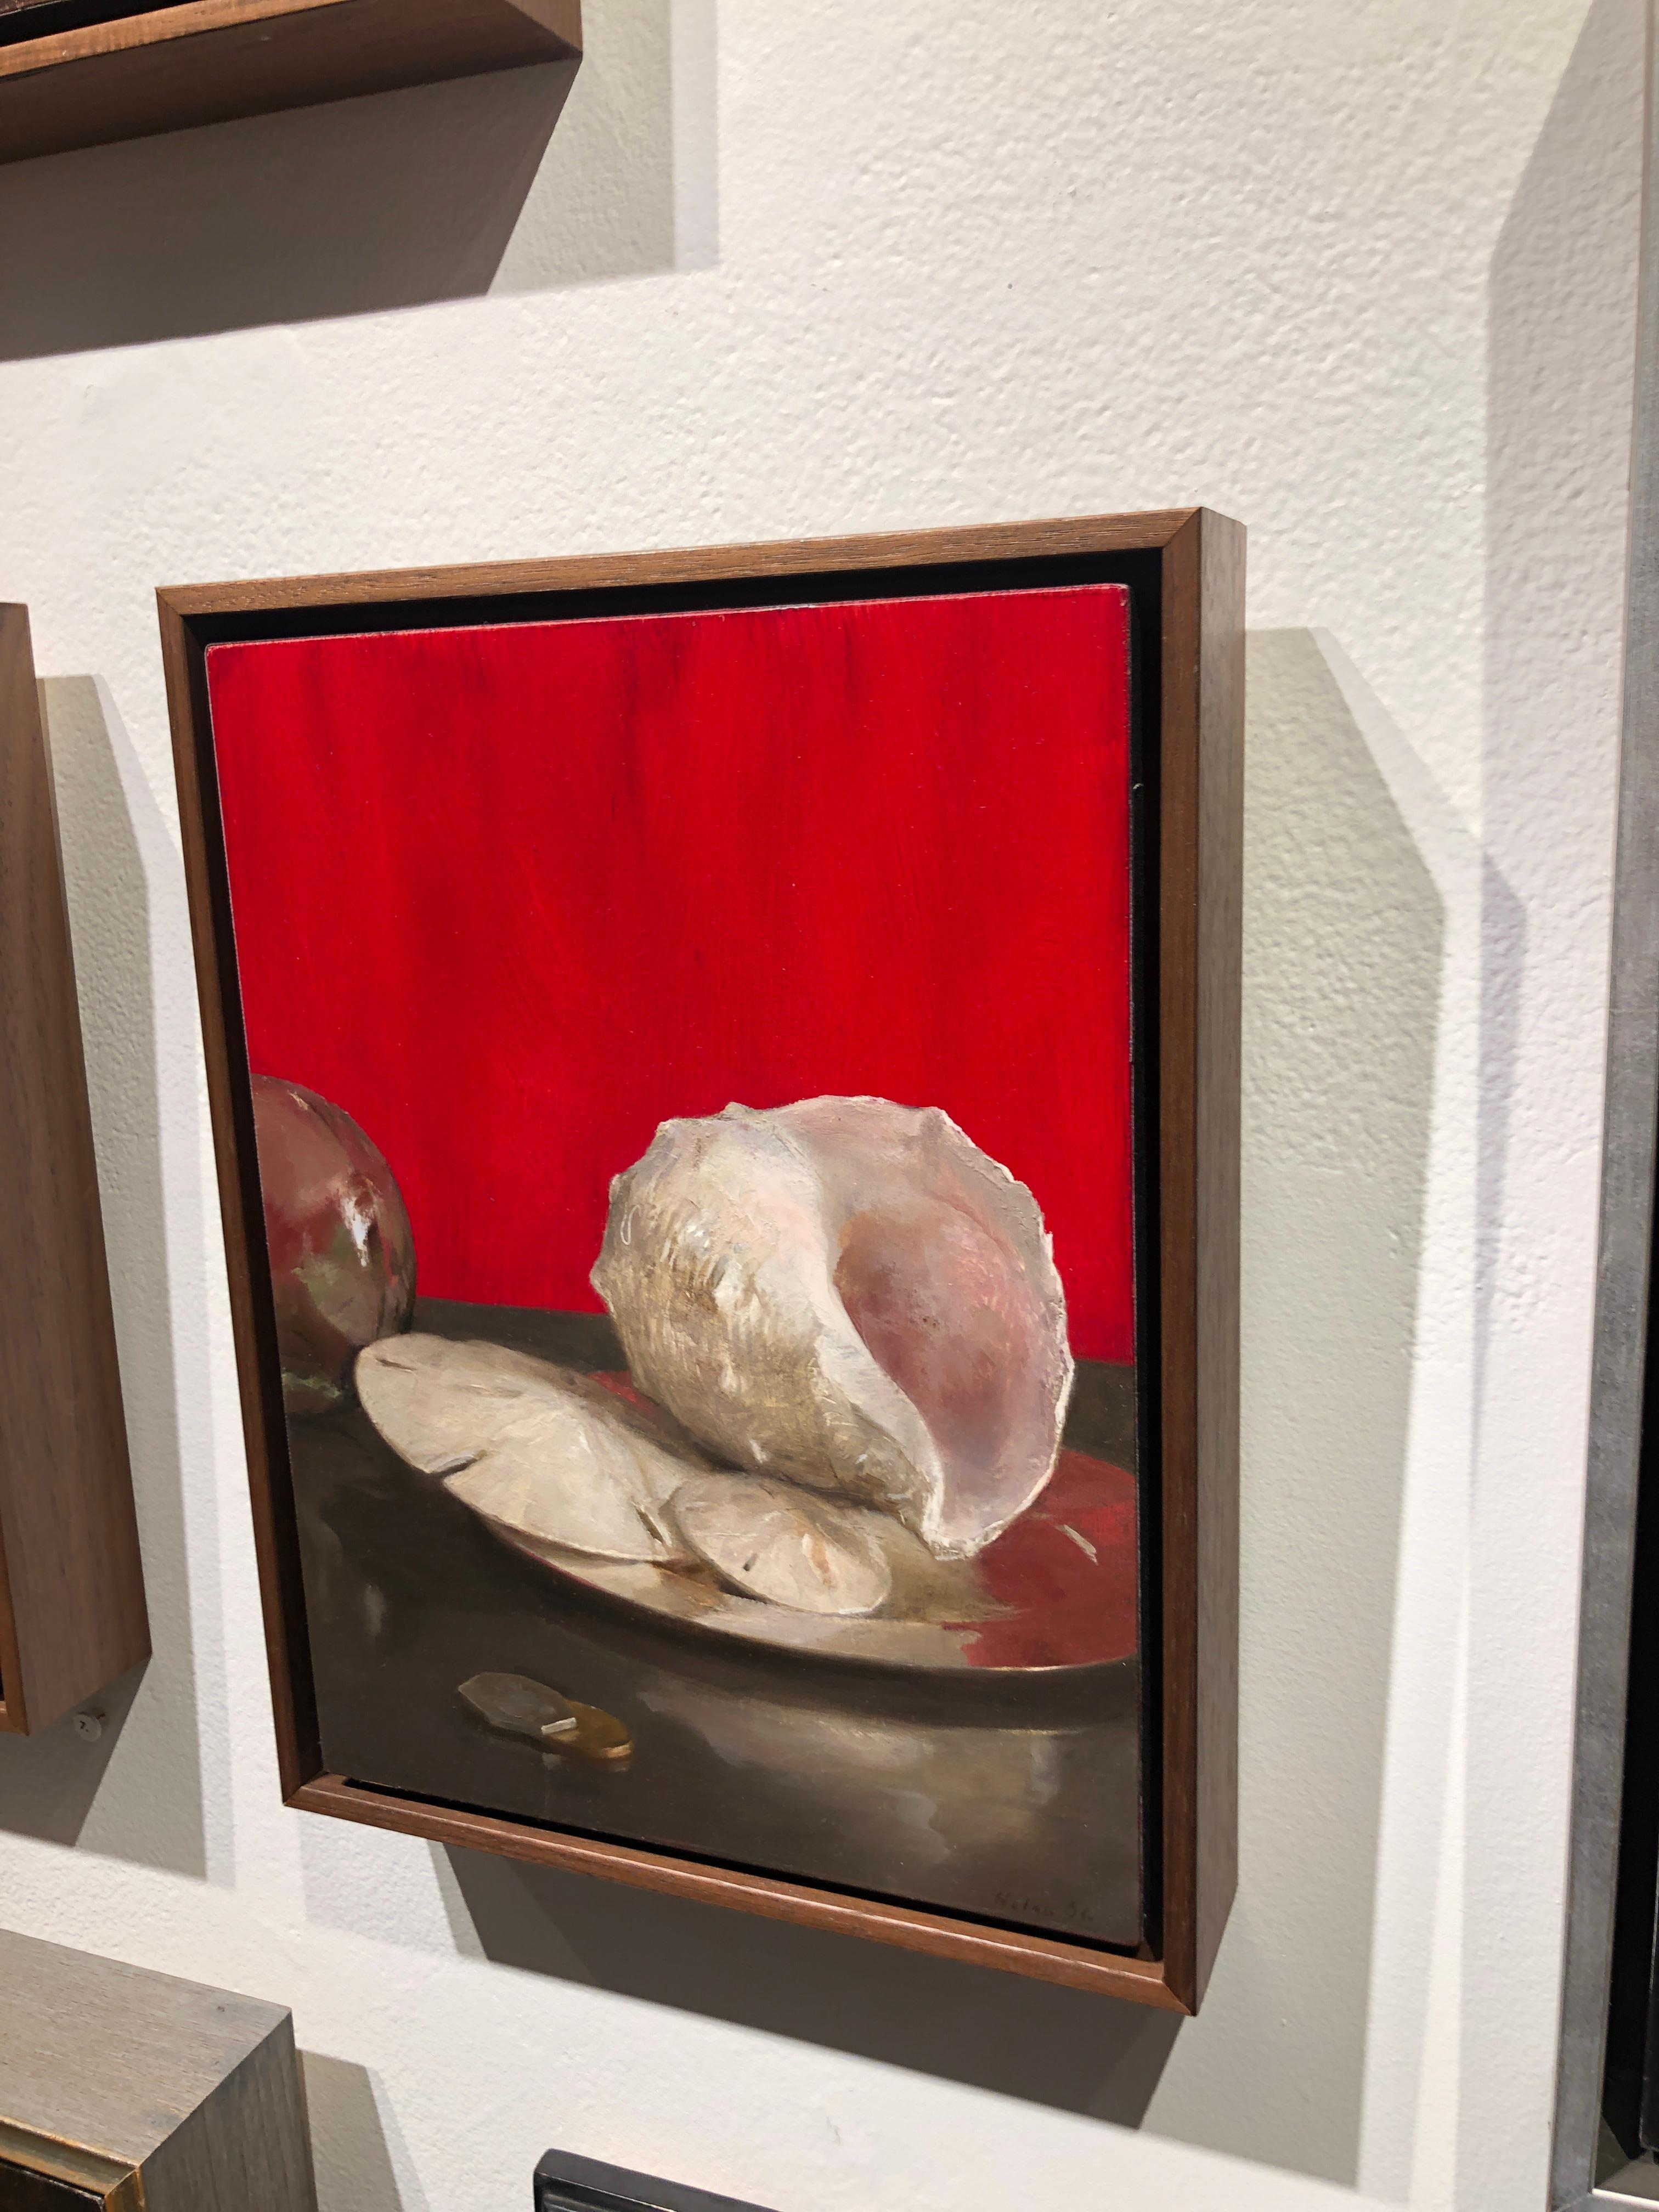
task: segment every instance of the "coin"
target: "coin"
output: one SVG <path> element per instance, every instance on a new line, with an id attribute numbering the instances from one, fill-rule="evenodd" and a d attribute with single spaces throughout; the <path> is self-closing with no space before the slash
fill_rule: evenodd
<path id="1" fill-rule="evenodd" d="M 568 1702 L 576 1722 L 575 1729 L 547 1735 L 544 1739 L 549 1749 L 566 1757 L 599 1763 L 619 1763 L 630 1759 L 634 1746 L 632 1734 L 625 1723 L 611 1712 L 571 1698 Z"/>
<path id="2" fill-rule="evenodd" d="M 544 1743 L 576 1734 L 580 1729 L 579 1709 L 555 1690 L 530 1678 L 511 1674 L 487 1672 L 476 1675 L 460 1686 L 459 1695 L 492 1729 Z"/>

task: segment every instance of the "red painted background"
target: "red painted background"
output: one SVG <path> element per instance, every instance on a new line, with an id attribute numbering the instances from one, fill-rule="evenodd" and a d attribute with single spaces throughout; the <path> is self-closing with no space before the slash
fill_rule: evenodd
<path id="1" fill-rule="evenodd" d="M 487 1303 L 587 1310 L 610 1177 L 639 1157 L 660 1119 L 841 1091 L 940 1106 L 1036 1193 L 1052 1229 L 1079 1355 L 1132 1357 L 1127 599 L 1119 586 L 217 646 L 207 659 L 244 1007 L 252 1066 L 309 1085 L 348 1109 L 387 1155 L 407 1199 L 424 1293 Z"/>

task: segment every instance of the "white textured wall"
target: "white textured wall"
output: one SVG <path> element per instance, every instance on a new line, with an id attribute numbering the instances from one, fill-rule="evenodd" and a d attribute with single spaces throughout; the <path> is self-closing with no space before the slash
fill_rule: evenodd
<path id="1" fill-rule="evenodd" d="M 1094 2205 L 1286 2212 L 1366 2194 L 1464 2212 L 1540 2203 L 1554 2026 L 1592 1254 L 1634 258 L 1640 0 L 588 0 L 591 52 L 550 143 L 560 82 L 539 72 L 49 161 L 0 173 L 0 594 L 30 602 L 57 758 L 157 1655 L 103 1742 L 0 1743 L 0 1922 L 291 2003 L 307 2052 L 328 2212 L 490 2212 L 525 2202 L 534 2157 L 555 2141 L 800 2212 Z M 1205 499 L 1250 525 L 1243 1887 L 1204 2017 L 1183 2028 L 1096 2000 L 287 1814 L 278 1807 L 150 586 L 159 582 L 1128 508 Z"/>

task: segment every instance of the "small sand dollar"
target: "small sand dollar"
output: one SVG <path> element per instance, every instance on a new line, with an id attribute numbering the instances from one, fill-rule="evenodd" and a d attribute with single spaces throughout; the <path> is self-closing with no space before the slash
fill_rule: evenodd
<path id="1" fill-rule="evenodd" d="M 883 1604 L 890 1587 L 890 1568 L 856 1509 L 844 1509 L 781 1480 L 716 1473 L 683 1482 L 669 1500 L 668 1518 L 687 1547 L 728 1586 L 744 1595 L 795 1610 L 823 1614 L 867 1614 Z"/>

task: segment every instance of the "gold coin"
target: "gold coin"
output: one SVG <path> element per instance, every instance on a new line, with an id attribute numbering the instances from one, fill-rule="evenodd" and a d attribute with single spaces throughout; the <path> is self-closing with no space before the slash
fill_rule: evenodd
<path id="1" fill-rule="evenodd" d="M 546 1747 L 564 1756 L 605 1763 L 621 1762 L 630 1758 L 634 1746 L 631 1732 L 623 1722 L 608 1711 L 573 1698 L 567 1701 L 576 1719 L 575 1729 L 544 1734 L 543 1740 Z"/>

